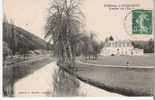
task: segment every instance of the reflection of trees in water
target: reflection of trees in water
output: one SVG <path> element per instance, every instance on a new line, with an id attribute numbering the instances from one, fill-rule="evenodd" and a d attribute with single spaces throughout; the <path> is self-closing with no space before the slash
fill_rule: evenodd
<path id="1" fill-rule="evenodd" d="M 6 68 L 2 70 L 4 70 L 3 73 L 3 96 L 12 97 L 14 96 L 14 89 L 15 75 L 16 72 L 14 71 L 16 70 L 15 67 L 10 67 L 12 68 Z M 4 65 L 5 67 L 7 66 L 5 65 Z M 6 72 L 7 71 L 9 72 Z"/>
<path id="2" fill-rule="evenodd" d="M 62 69 L 60 69 L 56 71 L 55 72 L 53 79 L 54 80 L 53 83 L 53 96 L 78 96 L 80 95 L 79 90 L 80 84 L 78 79 L 74 76 L 69 74 Z"/>

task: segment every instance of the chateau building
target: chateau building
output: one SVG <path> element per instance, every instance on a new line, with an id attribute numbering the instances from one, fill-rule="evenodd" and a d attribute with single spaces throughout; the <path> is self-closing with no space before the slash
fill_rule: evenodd
<path id="1" fill-rule="evenodd" d="M 144 55 L 144 50 L 142 49 L 134 48 L 131 42 L 132 41 L 127 40 L 119 41 L 110 41 L 110 40 L 106 42 L 103 49 L 102 50 L 101 55 L 106 56 L 115 56 L 113 55 L 121 56 L 125 55 L 134 56 L 135 55 L 140 56 Z"/>

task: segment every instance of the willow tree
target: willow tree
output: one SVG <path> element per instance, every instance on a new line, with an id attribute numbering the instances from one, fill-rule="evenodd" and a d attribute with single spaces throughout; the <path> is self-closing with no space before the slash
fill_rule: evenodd
<path id="1" fill-rule="evenodd" d="M 45 38 L 49 38 L 49 42 L 53 41 L 54 47 L 54 52 L 57 58 L 57 63 L 60 67 L 62 65 L 66 67 L 74 67 L 74 60 L 75 58 L 74 51 L 75 53 L 74 48 L 75 48 L 73 42 L 75 39 L 77 34 L 79 34 L 81 23 L 81 14 L 82 16 L 80 9 L 80 1 L 78 0 L 52 0 L 51 6 L 49 10 L 49 16 L 47 20 L 46 31 L 47 31 L 45 37 Z"/>
<path id="2" fill-rule="evenodd" d="M 80 0 L 52 0 L 51 6 L 49 10 L 49 16 L 47 20 L 46 31 L 47 31 L 45 37 L 45 38 L 49 38 L 49 42 L 53 41 L 54 49 L 55 49 L 54 52 L 57 58 L 57 63 L 60 67 L 62 65 L 66 67 L 74 67 L 74 61 L 75 57 L 74 52 L 75 54 L 74 48 L 75 48 L 73 43 L 75 39 L 77 34 L 79 34 L 81 24 L 81 20 L 82 16 L 80 9 Z"/>

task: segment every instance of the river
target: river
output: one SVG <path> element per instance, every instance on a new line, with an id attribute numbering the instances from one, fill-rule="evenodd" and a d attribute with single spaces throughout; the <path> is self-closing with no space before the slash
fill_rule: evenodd
<path id="1" fill-rule="evenodd" d="M 39 96 L 43 97 L 54 96 L 123 96 L 116 93 L 109 92 L 99 88 L 93 86 L 83 82 L 68 74 L 67 73 L 60 70 L 58 66 L 57 68 L 56 62 L 51 62 L 40 69 L 25 77 L 17 81 L 14 86 L 14 96 L 17 97 L 27 97 L 31 96 L 32 97 Z"/>

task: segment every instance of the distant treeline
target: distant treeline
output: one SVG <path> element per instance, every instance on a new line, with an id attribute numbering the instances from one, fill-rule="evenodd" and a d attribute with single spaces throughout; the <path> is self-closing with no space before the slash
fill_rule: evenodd
<path id="1" fill-rule="evenodd" d="M 11 23 L 9 23 L 5 21 L 4 23 L 3 21 L 3 46 L 4 46 L 3 50 L 4 48 L 3 52 L 4 50 L 7 54 L 6 50 L 7 52 L 8 50 L 10 55 L 10 51 L 13 55 L 17 53 L 24 54 L 28 51 L 30 50 L 41 49 L 51 49 L 52 47 L 53 46 L 47 43 L 42 39 L 23 29 L 16 26 Z"/>
<path id="2" fill-rule="evenodd" d="M 151 39 L 147 41 L 132 41 L 132 43 L 135 48 L 144 49 L 144 53 L 153 53 L 154 51 L 154 41 Z"/>

